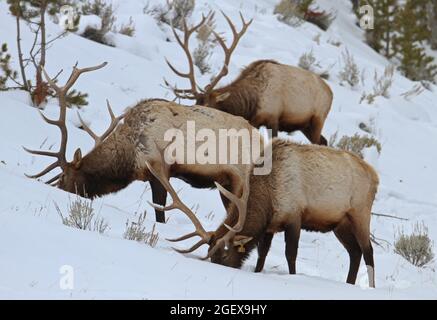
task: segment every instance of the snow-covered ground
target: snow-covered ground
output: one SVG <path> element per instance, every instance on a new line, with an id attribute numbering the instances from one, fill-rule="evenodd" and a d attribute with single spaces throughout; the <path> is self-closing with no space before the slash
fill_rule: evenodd
<path id="1" fill-rule="evenodd" d="M 381 181 L 373 211 L 403 217 L 410 221 L 373 217 L 371 229 L 376 237 L 388 241 L 384 248 L 375 246 L 376 280 L 377 289 L 368 289 L 366 270 L 363 261 L 356 286 L 344 284 L 349 264 L 347 253 L 333 234 L 302 233 L 297 264 L 298 275 L 288 275 L 282 234 L 276 235 L 263 272 L 257 275 L 252 272 L 256 259 L 256 249 L 240 271 L 199 260 L 206 252 L 206 246 L 187 256 L 174 252 L 165 238 L 178 236 L 192 229 L 192 224 L 179 212 L 170 212 L 168 224 L 156 226 L 160 238 L 155 248 L 123 239 L 126 219 L 135 219 L 136 213 L 148 210 L 147 226 L 150 230 L 154 223 L 154 215 L 146 200 L 151 200 L 151 193 L 147 183 L 134 183 L 121 192 L 94 200 L 94 209 L 110 224 L 110 230 L 103 235 L 64 226 L 55 208 L 54 202 L 65 212 L 73 196 L 62 191 L 27 178 L 23 174 L 37 172 L 51 160 L 29 155 L 21 147 L 58 147 L 59 141 L 58 130 L 45 124 L 23 93 L 15 91 L 0 92 L 0 298 L 101 298 L 170 299 L 174 298 L 359 299 L 437 299 L 437 282 L 434 261 L 424 268 L 415 267 L 393 252 L 393 243 L 397 230 L 404 228 L 408 233 L 416 221 L 424 221 L 428 227 L 430 236 L 437 243 L 437 96 L 435 87 L 408 101 L 400 95 L 416 85 L 396 72 L 389 99 L 378 97 L 374 104 L 359 103 L 362 91 L 371 92 L 374 70 L 381 74 L 388 62 L 363 43 L 363 33 L 356 25 L 348 0 L 318 0 L 320 7 L 337 9 L 337 18 L 327 33 L 308 23 L 294 28 L 279 22 L 272 12 L 277 0 L 198 0 L 190 23 L 197 21 L 202 12 L 221 9 L 237 22 L 239 11 L 254 21 L 233 56 L 229 76 L 222 81 L 227 83 L 237 76 L 242 67 L 257 59 L 276 59 L 281 62 L 296 65 L 301 54 L 312 50 L 323 67 L 331 67 L 329 84 L 335 97 L 332 109 L 324 129 L 324 136 L 365 134 L 358 126 L 364 122 L 383 146 L 380 156 L 370 152 L 367 159 L 377 168 Z M 171 93 L 162 86 L 164 77 L 172 83 L 185 84 L 173 74 L 165 64 L 164 56 L 180 68 L 186 68 L 186 60 L 167 26 L 158 26 L 152 17 L 142 12 L 148 2 L 151 6 L 164 1 L 116 1 L 117 24 L 127 22 L 132 16 L 136 27 L 135 36 L 113 35 L 114 47 L 102 45 L 71 34 L 55 42 L 48 52 L 47 69 L 51 76 L 64 69 L 59 81 L 63 84 L 76 60 L 82 66 L 96 65 L 104 61 L 110 62 L 104 69 L 82 76 L 74 88 L 89 93 L 89 104 L 81 113 L 96 131 L 102 132 L 108 122 L 104 99 L 109 99 L 117 114 L 145 97 L 172 98 Z M 199 216 L 206 229 L 215 229 L 225 217 L 218 191 L 194 190 L 180 181 L 171 180 L 177 189 L 182 187 L 181 198 L 189 205 L 199 205 Z M 342 64 L 340 56 L 348 48 L 367 79 L 355 89 L 339 85 L 338 73 Z M 76 127 L 78 120 L 75 110 L 68 113 L 69 140 L 68 151 L 69 160 L 77 146 L 87 153 L 92 147 L 92 139 Z M 12 53 L 16 52 L 14 22 L 8 11 L 5 1 L 0 1 L 0 43 L 7 42 Z M 74 290 L 62 287 L 66 266 L 71 266 L 74 274 Z M 215 72 L 222 66 L 222 51 L 218 46 L 210 60 Z M 44 111 L 46 115 L 55 117 L 58 109 L 55 100 L 50 100 Z M 224 18 L 217 14 L 217 29 L 231 36 Z M 32 35 L 27 31 L 22 34 L 25 53 L 32 42 Z M 48 33 L 53 36 L 62 32 L 57 25 L 49 22 Z M 290 138 L 306 142 L 299 132 Z M 209 76 L 198 77 L 202 84 L 206 84 Z"/>

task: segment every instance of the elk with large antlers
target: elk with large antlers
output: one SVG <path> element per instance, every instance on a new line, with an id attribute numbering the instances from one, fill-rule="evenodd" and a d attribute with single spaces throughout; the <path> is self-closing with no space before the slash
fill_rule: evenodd
<path id="1" fill-rule="evenodd" d="M 189 69 L 187 73 L 180 72 L 167 61 L 171 69 L 179 76 L 189 80 L 191 89 L 181 89 L 170 85 L 166 80 L 166 85 L 170 87 L 178 98 L 195 100 L 197 105 L 202 105 L 217 109 L 246 119 L 255 127 L 265 126 L 272 130 L 272 134 L 275 138 L 280 130 L 289 132 L 300 130 L 312 143 L 326 145 L 328 141 L 321 135 L 325 120 L 330 110 L 333 98 L 333 94 L 329 86 L 317 74 L 295 67 L 282 64 L 272 60 L 261 60 L 253 62 L 240 73 L 239 77 L 230 84 L 220 88 L 216 88 L 221 79 L 227 75 L 231 58 L 240 40 L 247 30 L 253 20 L 246 22 L 240 13 L 243 27 L 239 33 L 229 17 L 223 13 L 232 31 L 233 37 L 232 44 L 228 47 L 220 35 L 213 31 L 216 40 L 222 48 L 225 56 L 223 67 L 205 88 L 201 90 L 196 81 L 193 59 L 189 49 L 189 42 L 190 36 L 206 23 L 206 17 L 202 18 L 201 22 L 192 28 L 188 28 L 184 23 L 184 37 L 183 42 L 177 33 L 173 28 L 175 38 L 187 57 Z"/>
<path id="2" fill-rule="evenodd" d="M 370 286 L 375 287 L 373 251 L 370 239 L 370 226 L 371 210 L 379 182 L 377 174 L 371 166 L 352 153 L 322 146 L 308 145 L 301 145 L 275 138 L 272 142 L 272 172 L 268 175 L 250 175 L 249 180 L 250 195 L 246 199 L 228 195 L 227 191 L 218 186 L 223 195 L 236 204 L 237 210 L 230 212 L 221 226 L 215 232 L 205 232 L 198 220 L 194 221 L 198 231 L 173 241 L 181 241 L 197 235 L 203 239 L 188 250 L 181 252 L 191 252 L 206 243 L 210 245 L 207 257 L 211 257 L 212 262 L 239 269 L 252 250 L 258 246 L 258 260 L 254 272 L 261 272 L 274 234 L 284 230 L 286 246 L 285 252 L 290 274 L 296 274 L 296 260 L 301 229 L 312 231 L 326 232 L 333 231 L 348 252 L 350 261 L 347 283 L 355 283 L 362 255 L 367 266 Z M 238 221 L 244 224 L 239 232 L 229 232 L 228 225 L 238 225 Z M 186 205 L 183 211 L 192 218 L 195 214 L 187 213 Z M 173 189 L 172 195 L 181 203 Z M 180 205 L 165 209 L 181 208 Z M 169 183 L 166 187 L 171 191 Z"/>
<path id="3" fill-rule="evenodd" d="M 58 120 L 51 120 L 42 115 L 45 121 L 59 127 L 61 131 L 61 146 L 58 152 L 26 150 L 36 155 L 57 157 L 57 161 L 50 165 L 40 173 L 29 177 L 40 178 L 59 166 L 63 172 L 46 181 L 66 191 L 93 198 L 121 190 L 135 180 L 150 181 L 153 201 L 158 204 L 165 205 L 167 192 L 161 182 L 152 175 L 145 163 L 147 161 L 154 166 L 160 166 L 162 160 L 155 143 L 160 149 L 169 143 L 165 139 L 166 134 L 177 128 L 182 136 L 182 144 L 188 145 L 190 120 L 195 123 L 195 136 L 208 128 L 219 138 L 221 130 L 235 129 L 237 136 L 241 130 L 246 130 L 252 137 L 251 141 L 257 141 L 262 151 L 263 145 L 262 135 L 246 121 L 216 110 L 199 106 L 189 108 L 169 101 L 158 99 L 146 100 L 129 109 L 121 117 L 115 117 L 109 105 L 108 109 L 112 119 L 109 129 L 100 137 L 96 134 L 81 120 L 83 129 L 90 134 L 95 141 L 95 147 L 83 157 L 81 150 L 77 149 L 71 162 L 66 161 L 67 141 L 66 112 L 66 95 L 79 76 L 83 73 L 99 69 L 106 64 L 95 67 L 82 69 L 75 68 L 65 87 L 58 87 L 44 71 L 47 81 L 56 91 L 60 107 L 60 115 Z M 242 161 L 246 159 L 252 159 L 253 146 L 238 143 L 236 152 L 238 156 L 236 163 L 230 161 L 218 162 L 208 162 L 204 164 L 188 163 L 183 159 L 178 159 L 167 168 L 166 178 L 177 177 L 197 188 L 214 188 L 216 180 L 232 193 L 239 196 L 248 192 L 239 176 L 248 176 L 251 169 L 250 161 Z M 164 211 L 155 210 L 157 222 L 165 222 Z M 194 143 L 195 151 L 205 143 L 197 139 Z M 231 141 L 236 137 L 230 132 L 222 138 Z M 231 152 L 229 147 L 226 151 Z"/>

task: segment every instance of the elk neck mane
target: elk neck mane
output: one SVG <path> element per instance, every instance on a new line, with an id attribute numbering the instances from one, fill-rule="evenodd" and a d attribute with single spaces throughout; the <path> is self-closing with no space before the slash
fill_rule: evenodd
<path id="1" fill-rule="evenodd" d="M 266 64 L 280 64 L 276 61 L 272 60 L 259 60 L 252 63 L 241 71 L 240 75 L 230 84 L 216 90 L 217 93 L 230 93 L 230 96 L 225 100 L 218 103 L 219 109 L 223 111 L 249 120 L 254 117 L 259 107 L 259 95 L 258 95 L 260 87 L 266 83 L 265 74 L 263 71 Z"/>
<path id="2" fill-rule="evenodd" d="M 126 125 L 122 124 L 106 139 L 100 145 L 96 146 L 93 150 L 83 157 L 81 164 L 80 171 L 84 177 L 86 182 L 86 191 L 91 196 L 99 196 L 121 190 L 135 180 L 135 165 L 136 153 L 130 128 Z"/>

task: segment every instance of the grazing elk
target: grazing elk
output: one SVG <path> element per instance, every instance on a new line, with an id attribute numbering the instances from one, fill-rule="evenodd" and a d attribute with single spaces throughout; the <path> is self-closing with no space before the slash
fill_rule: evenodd
<path id="1" fill-rule="evenodd" d="M 59 119 L 51 120 L 42 115 L 45 121 L 58 127 L 62 133 L 59 152 L 25 150 L 33 154 L 55 157 L 56 161 L 41 172 L 27 177 L 40 178 L 59 166 L 63 171 L 46 182 L 69 192 L 92 198 L 121 190 L 135 180 L 149 181 L 151 185 L 153 201 L 165 206 L 167 192 L 161 183 L 151 174 L 145 164 L 147 160 L 153 167 L 161 167 L 161 158 L 156 145 L 160 148 L 169 144 L 165 139 L 165 133 L 176 129 L 183 133 L 183 143 L 188 144 L 188 121 L 194 121 L 197 133 L 206 128 L 212 130 L 219 138 L 219 131 L 224 129 L 247 130 L 260 145 L 261 150 L 264 149 L 262 135 L 244 119 L 235 117 L 226 113 L 200 106 L 188 107 L 164 100 L 156 99 L 146 100 L 127 110 L 125 114 L 116 118 L 108 105 L 112 120 L 109 129 L 99 138 L 81 119 L 84 130 L 90 134 L 96 142 L 95 146 L 85 157 L 78 148 L 71 163 L 66 160 L 67 139 L 66 114 L 66 105 L 65 100 L 69 90 L 82 73 L 102 68 L 105 64 L 95 67 L 82 69 L 74 68 L 69 80 L 64 87 L 60 87 L 44 72 L 48 82 L 55 90 L 59 99 L 60 109 Z M 199 164 L 191 164 L 180 158 L 166 168 L 164 174 L 167 180 L 171 177 L 179 178 L 197 188 L 213 188 L 216 180 L 231 192 L 239 196 L 248 193 L 241 181 L 240 176 L 249 176 L 251 168 L 253 145 L 237 144 L 238 159 L 234 165 L 227 162 Z M 155 210 L 157 222 L 165 222 L 164 211 Z M 229 141 L 235 138 L 231 135 L 226 137 Z M 196 140 L 195 144 L 196 148 L 202 143 Z M 250 159 L 247 163 L 241 160 L 245 157 Z"/>
<path id="2" fill-rule="evenodd" d="M 220 88 L 215 88 L 220 80 L 227 75 L 231 57 L 239 41 L 253 21 L 246 22 L 240 13 L 243 26 L 239 33 L 229 18 L 223 13 L 233 33 L 233 43 L 228 48 L 222 37 L 212 30 L 225 55 L 224 63 L 221 70 L 202 91 L 196 82 L 193 59 L 189 49 L 189 37 L 202 26 L 206 20 L 204 16 L 199 24 L 190 29 L 184 24 L 184 37 L 183 42 L 173 28 L 175 38 L 184 51 L 188 61 L 189 71 L 185 73 L 178 71 L 171 63 L 166 61 L 170 68 L 179 76 L 189 80 L 192 89 L 178 89 L 167 84 L 178 98 L 196 100 L 196 105 L 203 105 L 245 118 L 255 127 L 265 126 L 272 130 L 273 137 L 277 136 L 279 131 L 291 132 L 299 129 L 312 143 L 317 144 L 327 145 L 327 141 L 321 134 L 325 121 L 330 110 L 333 98 L 333 94 L 329 86 L 317 74 L 295 67 L 282 64 L 272 60 L 261 60 L 253 62 L 240 73 L 239 77 L 230 84 Z"/>
<path id="3" fill-rule="evenodd" d="M 189 250 L 190 252 L 206 242 L 210 245 L 208 256 L 212 262 L 239 269 L 252 250 L 258 246 L 258 258 L 255 273 L 262 270 L 274 233 L 285 231 L 285 252 L 290 274 L 295 274 L 296 270 L 295 266 L 301 229 L 310 231 L 333 232 L 349 253 L 350 263 L 347 283 L 355 284 L 362 254 L 367 266 L 370 287 L 375 287 L 373 251 L 370 239 L 370 227 L 371 209 L 378 186 L 378 176 L 371 166 L 352 153 L 321 146 L 295 144 L 275 138 L 272 142 L 272 172 L 268 175 L 250 175 L 250 193 L 245 204 L 243 198 L 238 199 L 219 186 L 220 192 L 237 204 L 238 212 L 229 213 L 223 224 L 214 232 L 205 233 L 197 220 L 196 229 L 201 231 L 174 240 L 183 240 L 195 235 L 200 235 L 203 239 Z M 243 223 L 243 227 L 239 232 L 229 233 L 226 226 L 233 225 L 237 220 Z"/>

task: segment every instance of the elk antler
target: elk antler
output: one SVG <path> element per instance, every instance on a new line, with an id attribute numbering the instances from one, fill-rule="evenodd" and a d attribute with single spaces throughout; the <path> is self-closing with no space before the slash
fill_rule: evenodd
<path id="1" fill-rule="evenodd" d="M 61 132 L 61 140 L 60 147 L 58 152 L 45 151 L 31 150 L 24 147 L 24 150 L 32 154 L 53 157 L 58 159 L 39 173 L 34 175 L 25 175 L 30 178 L 40 178 L 54 169 L 58 166 L 62 168 L 67 164 L 66 155 L 66 151 L 68 136 L 66 124 L 67 96 L 68 92 L 75 83 L 82 73 L 94 71 L 102 68 L 107 65 L 107 61 L 97 66 L 79 69 L 76 63 L 68 80 L 64 86 L 60 87 L 49 76 L 44 68 L 41 69 L 50 87 L 55 91 L 58 98 L 60 109 L 59 118 L 56 120 L 49 119 L 40 111 L 41 116 L 46 122 L 59 128 Z M 46 182 L 48 185 L 53 183 L 60 177 L 60 173 Z"/>
<path id="2" fill-rule="evenodd" d="M 245 179 L 243 184 L 243 188 L 241 197 L 237 197 L 236 195 L 229 191 L 215 181 L 215 185 L 222 194 L 224 196 L 233 203 L 234 203 L 238 211 L 238 220 L 234 227 L 224 224 L 229 230 L 224 236 L 218 239 L 213 247 L 208 251 L 208 255 L 205 259 L 212 256 L 218 249 L 226 247 L 230 248 L 230 241 L 234 238 L 236 234 L 242 230 L 246 219 L 247 211 L 247 205 L 249 193 L 249 176 L 243 178 L 240 174 L 241 180 Z"/>
<path id="3" fill-rule="evenodd" d="M 231 57 L 239 42 L 241 38 L 246 32 L 249 27 L 253 21 L 253 18 L 248 22 L 246 22 L 241 12 L 240 13 L 240 17 L 243 25 L 241 30 L 238 33 L 235 26 L 227 15 L 221 10 L 222 15 L 224 16 L 228 23 L 232 31 L 233 35 L 233 41 L 230 47 L 227 47 L 225 42 L 221 36 L 216 32 L 214 30 L 212 31 L 216 39 L 219 43 L 223 50 L 225 55 L 224 65 L 219 73 L 204 90 L 209 93 L 211 92 L 221 79 L 228 74 L 228 70 Z"/>
<path id="4" fill-rule="evenodd" d="M 156 209 L 166 211 L 178 209 L 185 213 L 194 225 L 196 229 L 195 231 L 175 239 L 167 239 L 168 241 L 177 242 L 185 240 L 199 235 L 202 239 L 196 243 L 190 248 L 186 250 L 174 249 L 180 253 L 188 253 L 195 250 L 204 244 L 208 244 L 212 237 L 213 233 L 205 231 L 203 227 L 192 210 L 187 207 L 180 199 L 176 192 L 170 183 L 163 169 L 165 163 L 164 152 L 165 148 L 161 150 L 157 145 L 157 148 L 160 154 L 160 167 L 159 172 L 146 160 L 146 164 L 150 172 L 159 180 L 162 185 L 171 196 L 173 203 L 170 205 L 165 207 L 149 202 L 150 205 Z M 207 256 L 201 259 L 204 260 L 210 258 L 219 248 L 228 247 L 230 242 L 237 233 L 242 230 L 246 218 L 247 206 L 247 201 L 249 193 L 249 184 L 248 177 L 243 185 L 242 196 L 239 198 L 227 190 L 216 181 L 215 184 L 221 193 L 233 203 L 235 204 L 239 214 L 237 223 L 233 228 L 225 224 L 225 225 L 229 230 L 222 238 L 218 239 L 213 248 L 209 250 Z"/>
<path id="5" fill-rule="evenodd" d="M 177 33 L 175 28 L 172 25 L 172 30 L 175 37 L 178 43 L 182 48 L 186 55 L 188 61 L 189 67 L 189 71 L 185 73 L 178 71 L 166 58 L 166 62 L 172 71 L 181 77 L 189 80 L 191 85 L 191 89 L 179 89 L 175 86 L 171 86 L 166 80 L 164 80 L 166 85 L 171 89 L 178 98 L 189 99 L 197 99 L 199 94 L 198 89 L 195 78 L 194 65 L 193 59 L 191 53 L 189 49 L 189 41 L 192 34 L 196 31 L 209 19 L 213 17 L 214 13 L 209 12 L 207 16 L 202 15 L 202 19 L 198 24 L 191 28 L 188 28 L 186 20 L 183 21 L 184 35 L 183 42 Z"/>
<path id="6" fill-rule="evenodd" d="M 146 160 L 146 164 L 150 172 L 159 180 L 162 185 L 171 196 L 173 203 L 165 207 L 149 202 L 150 205 L 156 209 L 164 211 L 170 211 L 168 210 L 178 209 L 185 213 L 194 225 L 197 230 L 193 232 L 176 239 L 167 240 L 174 242 L 185 240 L 191 238 L 195 236 L 200 236 L 202 239 L 190 248 L 186 250 L 174 249 L 180 253 L 187 253 L 191 252 L 195 250 L 204 244 L 208 244 L 212 236 L 211 232 L 204 231 L 205 230 L 196 216 L 180 199 L 177 193 L 174 189 L 170 183 L 168 178 L 165 173 L 163 169 L 165 164 L 164 152 L 165 148 L 161 149 L 157 146 L 155 141 L 155 145 L 160 153 L 160 165 L 159 172 Z"/>
<path id="7" fill-rule="evenodd" d="M 111 123 L 107 130 L 100 136 L 96 134 L 90 129 L 88 125 L 86 125 L 79 113 L 78 111 L 78 115 L 79 119 L 84 130 L 94 139 L 95 143 L 95 147 L 97 146 L 107 138 L 117 126 L 122 119 L 124 118 L 125 114 L 119 115 L 121 116 L 115 117 L 115 116 L 111 107 L 111 106 L 108 99 L 107 102 L 107 106 L 111 119 Z"/>

